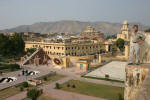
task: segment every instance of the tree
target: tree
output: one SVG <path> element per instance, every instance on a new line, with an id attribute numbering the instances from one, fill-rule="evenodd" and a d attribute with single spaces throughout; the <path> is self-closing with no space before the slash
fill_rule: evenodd
<path id="1" fill-rule="evenodd" d="M 55 88 L 58 89 L 60 89 L 60 87 L 59 83 L 56 83 L 56 84 Z"/>
<path id="2" fill-rule="evenodd" d="M 24 91 L 24 87 L 21 86 L 20 89 L 20 91 Z"/>
<path id="3" fill-rule="evenodd" d="M 116 34 L 112 35 L 109 35 L 105 38 L 106 40 L 111 39 L 117 38 Z"/>
<path id="4" fill-rule="evenodd" d="M 30 85 L 26 82 L 24 82 L 23 81 L 22 86 L 26 88 L 27 87 Z"/>
<path id="5" fill-rule="evenodd" d="M 14 54 L 23 53 L 24 51 L 25 45 L 24 41 L 21 36 L 22 35 L 16 34 L 12 37 L 11 36 L 11 41 L 12 45 L 11 49 L 12 49 Z"/>
<path id="6" fill-rule="evenodd" d="M 27 92 L 27 97 L 33 100 L 37 100 L 37 98 L 41 95 L 41 91 L 37 89 L 32 89 Z"/>
<path id="7" fill-rule="evenodd" d="M 116 42 L 116 46 L 121 50 L 119 51 L 123 51 L 124 49 L 125 41 L 123 39 L 119 38 Z"/>
<path id="8" fill-rule="evenodd" d="M 10 41 L 8 37 L 3 35 L 4 34 L 0 34 L 0 54 L 5 56 L 6 55 L 10 53 L 10 49 L 11 45 L 10 47 Z"/>
<path id="9" fill-rule="evenodd" d="M 15 55 L 22 54 L 24 52 L 25 44 L 21 36 L 22 35 L 16 34 L 13 36 L 6 36 L 2 34 L 0 34 L 0 55 L 6 56 L 9 55 L 13 55 L 17 56 Z"/>
<path id="10" fill-rule="evenodd" d="M 146 29 L 148 30 L 145 30 L 145 32 L 150 32 L 150 29 Z"/>
<path id="11" fill-rule="evenodd" d="M 44 79 L 42 80 L 47 81 L 47 77 L 46 76 L 42 78 Z"/>
<path id="12" fill-rule="evenodd" d="M 31 54 L 35 52 L 36 50 L 36 48 L 27 48 L 26 51 L 27 54 Z"/>

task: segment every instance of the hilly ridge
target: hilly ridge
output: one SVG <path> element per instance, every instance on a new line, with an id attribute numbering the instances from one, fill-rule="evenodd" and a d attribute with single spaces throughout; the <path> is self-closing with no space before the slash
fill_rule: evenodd
<path id="1" fill-rule="evenodd" d="M 0 30 L 1 34 L 3 32 L 36 32 L 41 33 L 56 32 L 58 33 L 63 32 L 67 32 L 68 34 L 71 33 L 79 33 L 83 31 L 87 26 L 91 26 L 95 28 L 96 30 L 100 31 L 106 35 L 110 35 L 115 34 L 119 32 L 122 26 L 122 24 L 120 23 L 112 23 L 100 21 L 94 22 L 87 22 L 77 21 L 67 20 L 63 20 L 63 21 L 47 22 L 41 22 L 35 23 L 31 25 L 22 25 L 14 28 L 2 30 Z M 138 24 L 140 25 L 140 29 L 144 30 L 150 28 L 150 27 L 143 25 L 139 23 L 129 23 L 131 28 L 133 24 Z"/>

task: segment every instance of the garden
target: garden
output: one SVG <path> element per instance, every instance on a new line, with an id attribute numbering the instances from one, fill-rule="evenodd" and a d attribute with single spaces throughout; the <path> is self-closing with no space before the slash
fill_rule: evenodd
<path id="1" fill-rule="evenodd" d="M 60 89 L 66 91 L 73 92 L 86 95 L 91 96 L 97 97 L 99 98 L 103 98 L 109 100 L 123 100 L 124 92 L 124 88 L 122 87 L 109 86 L 100 84 L 85 82 L 77 80 L 71 80 L 65 83 L 60 85 L 57 82 L 56 87 L 56 89 Z"/>

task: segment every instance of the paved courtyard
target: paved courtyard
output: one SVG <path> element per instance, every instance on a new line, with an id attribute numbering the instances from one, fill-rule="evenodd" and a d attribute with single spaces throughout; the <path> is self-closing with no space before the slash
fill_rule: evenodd
<path id="1" fill-rule="evenodd" d="M 29 70 L 27 71 L 39 71 L 40 73 L 36 75 L 24 76 L 21 75 L 22 76 L 18 76 L 18 74 L 22 74 L 21 73 L 22 70 L 13 72 L 7 73 L 1 76 L 0 75 L 0 79 L 4 77 L 15 77 L 18 79 L 16 81 L 8 83 L 0 83 L 0 90 L 8 87 L 16 85 L 25 81 L 28 80 L 40 77 L 47 74 L 51 72 L 50 70 L 39 69 L 38 67 L 35 67 L 31 68 L 24 68 Z"/>
<path id="2" fill-rule="evenodd" d="M 48 73 L 52 71 L 57 73 L 60 74 L 66 75 L 66 77 L 54 82 L 50 83 L 46 85 L 42 85 L 38 88 L 42 88 L 44 92 L 44 94 L 60 100 L 104 100 L 104 99 L 80 94 L 70 92 L 59 90 L 54 89 L 56 83 L 60 83 L 61 84 L 66 82 L 70 80 L 79 80 L 89 82 L 100 84 L 103 84 L 113 86 L 124 87 L 124 84 L 121 83 L 111 82 L 103 80 L 89 79 L 81 77 L 80 78 L 80 74 L 81 72 L 76 70 L 76 68 L 74 67 L 66 69 L 58 69 L 54 68 L 50 65 L 42 65 L 37 67 L 32 65 L 28 66 L 24 66 L 25 68 L 26 69 L 30 70 L 34 70 L 41 71 L 39 72 L 41 73 L 36 76 L 32 76 L 27 78 L 28 79 L 32 78 L 39 77 Z M 0 85 L 0 89 L 15 85 L 26 80 L 26 78 L 25 76 L 18 77 L 17 75 L 22 71 L 15 71 L 17 72 L 12 72 L 4 75 L 3 77 L 10 76 L 14 76 L 18 78 L 18 80 L 14 82 L 6 84 L 2 84 Z M 22 92 L 13 96 L 11 96 L 5 99 L 6 100 L 21 100 L 26 97 L 26 91 L 25 91 L 23 92 Z"/>
<path id="3" fill-rule="evenodd" d="M 110 79 L 124 81 L 125 79 L 125 67 L 127 63 L 128 62 L 115 61 L 113 61 L 109 63 L 91 72 L 86 75 L 87 76 L 101 78 L 105 78 L 105 76 L 106 74 L 110 76 L 109 77 Z"/>

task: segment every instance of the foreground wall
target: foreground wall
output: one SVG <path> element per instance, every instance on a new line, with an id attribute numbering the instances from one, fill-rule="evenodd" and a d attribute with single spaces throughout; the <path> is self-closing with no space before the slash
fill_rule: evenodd
<path id="1" fill-rule="evenodd" d="M 124 100 L 150 100 L 150 70 L 149 72 L 150 68 L 150 64 L 143 64 L 138 66 L 134 65 L 128 66 L 126 68 L 126 74 L 125 89 Z"/>

